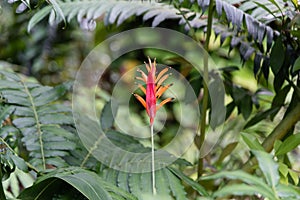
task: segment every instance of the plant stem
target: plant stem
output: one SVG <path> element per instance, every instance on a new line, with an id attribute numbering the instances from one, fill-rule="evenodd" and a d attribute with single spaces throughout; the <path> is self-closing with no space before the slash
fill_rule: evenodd
<path id="1" fill-rule="evenodd" d="M 6 200 L 6 196 L 5 195 L 3 186 L 2 181 L 2 175 L 3 177 L 2 170 L 2 165 L 0 165 L 0 181 L 1 179 L 0 188 L 0 199 L 2 200 Z"/>
<path id="2" fill-rule="evenodd" d="M 153 171 L 151 171 L 152 175 L 152 189 L 153 195 L 156 195 L 155 179 L 155 167 L 154 152 L 154 139 L 153 124 L 150 125 L 151 143 L 151 156 L 152 160 L 151 164 L 152 164 L 151 170 Z"/>
<path id="3" fill-rule="evenodd" d="M 208 88 L 208 78 L 209 80 L 208 73 L 208 56 L 209 46 L 212 28 L 213 14 L 213 5 L 214 1 L 210 0 L 208 12 L 207 32 L 205 44 L 204 48 L 206 51 L 204 54 L 204 59 L 203 86 L 203 91 L 202 108 L 200 126 L 200 131 L 199 150 L 198 172 L 198 179 L 200 178 L 203 172 L 203 159 L 200 154 L 201 154 L 201 148 L 203 144 L 205 139 L 206 123 L 206 116 L 208 104 L 208 99 L 209 95 Z"/>

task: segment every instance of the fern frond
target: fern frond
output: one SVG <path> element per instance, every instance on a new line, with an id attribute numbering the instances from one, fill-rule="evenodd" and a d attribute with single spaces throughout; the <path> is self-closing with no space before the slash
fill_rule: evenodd
<path id="1" fill-rule="evenodd" d="M 39 84 L 25 81 L 24 77 L 9 72 L 1 71 L 0 73 L 2 76 L 0 80 L 0 92 L 6 101 L 6 104 L 14 109 L 14 118 L 12 122 L 14 126 L 18 128 L 22 134 L 22 141 L 30 155 L 30 163 L 37 168 L 41 170 L 45 170 L 48 164 L 50 166 L 60 167 L 65 166 L 65 161 L 61 158 L 69 154 L 68 151 L 75 149 L 75 143 L 72 142 L 73 134 L 66 130 L 60 125 L 69 125 L 73 124 L 73 120 L 70 109 L 60 104 L 54 102 L 65 93 L 65 89 L 63 86 L 53 87 L 42 86 Z"/>
<path id="2" fill-rule="evenodd" d="M 161 3 L 146 1 L 119 1 L 113 0 L 109 1 L 101 0 L 77 0 L 73 1 L 69 1 L 61 2 L 58 4 L 62 11 L 63 15 L 69 23 L 73 18 L 77 18 L 78 23 L 94 21 L 99 18 L 103 18 L 105 25 L 116 23 L 119 25 L 129 18 L 133 16 L 139 16 L 144 14 L 143 19 L 147 20 L 153 17 L 152 26 L 157 26 L 163 21 L 167 19 L 179 19 L 182 17 L 178 14 L 178 10 L 173 7 L 172 5 L 168 5 Z M 62 21 L 64 19 L 60 15 L 56 13 L 54 9 L 51 9 L 51 5 L 45 7 L 36 13 L 31 19 L 28 26 L 28 31 L 30 31 L 32 27 L 48 15 L 50 24 L 56 24 Z"/>

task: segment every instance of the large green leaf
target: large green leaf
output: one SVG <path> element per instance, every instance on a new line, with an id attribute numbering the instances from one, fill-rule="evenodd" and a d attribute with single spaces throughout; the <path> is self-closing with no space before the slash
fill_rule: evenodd
<path id="1" fill-rule="evenodd" d="M 18 198 L 31 200 L 46 199 L 52 199 L 53 195 L 60 192 L 64 184 L 68 184 L 70 185 L 88 199 L 103 200 L 124 199 L 133 200 L 137 200 L 134 196 L 124 191 L 120 188 L 118 188 L 109 183 L 104 181 L 96 174 L 90 171 L 79 168 L 74 168 L 70 167 L 72 168 L 59 169 L 52 172 L 39 178 L 34 185 L 26 189 L 20 194 Z M 114 193 L 114 199 L 110 194 Z M 64 183 L 59 184 L 61 179 Z M 61 187 L 54 187 L 57 185 Z"/>
<path id="2" fill-rule="evenodd" d="M 105 169 L 101 176 L 107 181 L 113 184 L 116 184 L 116 186 L 125 190 L 126 191 L 130 192 L 136 196 L 141 200 L 152 197 L 153 199 L 152 193 L 151 172 L 143 173 L 130 173 L 122 172 L 112 169 Z M 187 199 L 185 190 L 179 178 L 171 172 L 170 168 L 163 168 L 165 169 L 155 170 L 156 183 L 157 195 L 154 197 L 157 199 L 171 199 L 182 200 Z"/>

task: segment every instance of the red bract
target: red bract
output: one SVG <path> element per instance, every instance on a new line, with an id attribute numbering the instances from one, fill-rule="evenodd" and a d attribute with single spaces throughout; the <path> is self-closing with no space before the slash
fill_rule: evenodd
<path id="1" fill-rule="evenodd" d="M 152 63 L 150 58 L 148 56 L 149 64 L 146 63 L 145 62 L 148 74 L 147 76 L 142 70 L 138 69 L 138 73 L 139 71 L 141 73 L 141 77 L 136 77 L 137 79 L 143 81 L 146 85 L 146 89 L 143 85 L 139 84 L 138 85 L 139 87 L 143 92 L 146 96 L 146 101 L 139 95 L 138 94 L 134 94 L 134 95 L 145 108 L 150 119 L 150 125 L 152 125 L 154 121 L 154 119 L 156 115 L 156 111 L 160 109 L 163 105 L 173 100 L 173 98 L 168 98 L 164 100 L 158 105 L 156 105 L 156 102 L 161 96 L 172 84 L 169 84 L 165 86 L 161 84 L 169 77 L 169 74 L 166 74 L 169 69 L 170 68 L 167 68 L 163 69 L 156 77 L 156 60 Z"/>

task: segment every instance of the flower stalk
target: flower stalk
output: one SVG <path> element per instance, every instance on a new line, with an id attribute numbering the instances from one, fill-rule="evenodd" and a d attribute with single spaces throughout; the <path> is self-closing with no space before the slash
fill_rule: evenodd
<path id="1" fill-rule="evenodd" d="M 145 100 L 144 98 L 137 94 L 133 94 L 138 101 L 143 105 L 146 110 L 149 117 L 150 123 L 151 145 L 151 162 L 152 184 L 152 189 L 153 195 L 156 195 L 155 180 L 155 170 L 154 137 L 154 133 L 153 126 L 156 113 L 163 105 L 173 100 L 173 98 L 168 98 L 162 101 L 157 105 L 157 99 L 159 99 L 166 90 L 172 86 L 173 84 L 163 85 L 164 81 L 171 75 L 167 73 L 170 68 L 165 68 L 159 72 L 156 77 L 156 61 L 154 58 L 153 64 L 148 56 L 149 64 L 145 63 L 147 71 L 147 74 L 140 69 L 136 70 L 142 75 L 135 78 L 141 81 L 146 85 L 146 88 L 140 84 L 137 85 L 146 96 Z"/>

